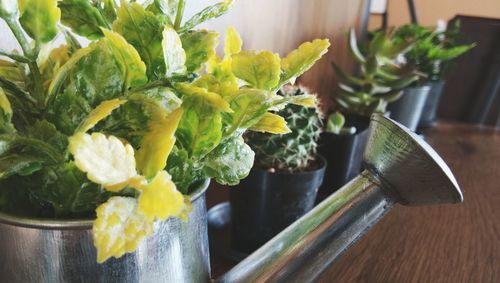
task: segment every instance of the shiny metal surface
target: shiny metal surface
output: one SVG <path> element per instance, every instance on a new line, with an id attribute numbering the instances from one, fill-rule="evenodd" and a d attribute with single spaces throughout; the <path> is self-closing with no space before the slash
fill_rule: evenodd
<path id="1" fill-rule="evenodd" d="M 218 282 L 311 282 L 343 252 L 389 211 L 396 202 L 408 205 L 414 205 L 462 202 L 462 195 L 455 179 L 449 169 L 437 153 L 420 138 L 390 119 L 380 115 L 372 115 L 368 144 L 364 156 L 364 162 L 367 169 L 317 206 L 220 278 Z"/>
<path id="2" fill-rule="evenodd" d="M 209 179 L 191 195 L 193 209 L 189 216 L 189 222 L 184 222 L 173 218 L 155 224 L 153 236 L 144 241 L 134 253 L 127 254 L 118 259 L 113 258 L 100 265 L 96 263 L 96 251 L 93 245 L 91 232 L 92 220 L 72 221 L 60 221 L 29 219 L 0 214 L 0 282 L 18 283 L 37 282 L 170 282 L 209 282 L 210 271 L 205 200 L 205 192 L 208 187 Z"/>

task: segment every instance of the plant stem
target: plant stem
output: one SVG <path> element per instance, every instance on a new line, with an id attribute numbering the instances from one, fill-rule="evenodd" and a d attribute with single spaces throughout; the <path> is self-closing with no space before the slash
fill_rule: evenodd
<path id="1" fill-rule="evenodd" d="M 175 21 L 174 25 L 174 29 L 177 30 L 180 28 L 181 23 L 184 11 L 185 4 L 185 0 L 179 0 L 179 2 L 177 8 Z"/>
<path id="2" fill-rule="evenodd" d="M 34 89 L 34 93 L 38 100 L 38 106 L 43 107 L 44 102 L 42 81 L 41 74 L 38 67 L 36 63 L 36 59 L 38 55 L 37 48 L 34 50 L 31 49 L 28 41 L 18 21 L 14 19 L 6 19 L 6 22 L 19 43 L 23 51 L 25 58 L 26 56 L 29 60 L 28 66 L 33 77 Z"/>

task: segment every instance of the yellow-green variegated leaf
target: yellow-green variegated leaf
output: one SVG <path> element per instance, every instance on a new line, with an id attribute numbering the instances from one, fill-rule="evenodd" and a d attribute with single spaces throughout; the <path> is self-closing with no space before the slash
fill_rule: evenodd
<path id="1" fill-rule="evenodd" d="M 313 66 L 315 62 L 321 58 L 328 50 L 330 44 L 328 39 L 316 39 L 311 42 L 306 42 L 302 44 L 296 49 L 290 52 L 286 57 L 282 59 L 281 63 L 281 67 L 283 71 L 280 81 L 280 86 L 290 82 L 294 83 L 296 78 L 303 74 L 306 71 Z"/>
<path id="2" fill-rule="evenodd" d="M 175 29 L 169 26 L 166 26 L 162 34 L 163 36 L 162 44 L 165 63 L 166 69 L 166 76 L 170 77 L 176 74 L 184 74 L 186 71 L 186 54 L 182 46 L 181 40 Z"/>
<path id="3" fill-rule="evenodd" d="M 315 95 L 307 94 L 303 94 L 305 95 L 299 95 L 290 97 L 290 99 L 289 103 L 306 107 L 316 107 L 317 105 L 317 99 Z"/>
<path id="4" fill-rule="evenodd" d="M 18 0 L 0 0 L 0 18 L 7 19 L 14 19 L 18 17 Z"/>
<path id="5" fill-rule="evenodd" d="M 125 100 L 114 99 L 110 100 L 104 101 L 90 112 L 86 119 L 83 121 L 75 132 L 86 132 L 93 127 L 100 121 L 110 115 L 113 110 L 119 107 L 127 101 Z"/>
<path id="6" fill-rule="evenodd" d="M 292 132 L 287 126 L 287 124 L 284 118 L 278 115 L 271 113 L 267 112 L 259 121 L 250 128 L 250 130 L 259 132 L 275 134 L 286 134 Z"/>
<path id="7" fill-rule="evenodd" d="M 90 39 L 96 39 L 102 37 L 103 35 L 101 28 L 105 28 L 108 27 L 108 23 L 101 13 L 98 8 L 93 5 L 91 1 L 85 0 L 63 0 L 58 2 L 58 5 L 62 12 L 61 22 L 75 33 Z M 109 7 L 109 3 L 105 3 L 105 7 Z M 39 0 L 37 1 L 43 2 Z"/>
<path id="8" fill-rule="evenodd" d="M 134 46 L 147 66 L 148 77 L 159 78 L 163 77 L 165 70 L 165 65 L 163 56 L 162 41 L 162 34 L 163 26 L 158 18 L 151 12 L 145 10 L 143 6 L 137 3 L 128 3 L 124 1 L 117 12 L 117 18 L 113 23 L 113 30 L 123 36 L 130 44 Z"/>
<path id="9" fill-rule="evenodd" d="M 183 112 L 182 108 L 178 108 L 171 113 L 166 117 L 158 117 L 158 120 L 151 120 L 149 123 L 149 129 L 145 136 L 142 139 L 141 144 L 141 148 L 138 150 L 136 158 L 138 171 L 148 178 L 154 177 L 159 171 L 164 169 L 166 166 L 167 159 L 175 143 L 175 132 L 177 129 L 179 122 L 182 117 Z"/>
<path id="10" fill-rule="evenodd" d="M 59 21 L 61 16 L 61 12 L 57 6 L 57 0 L 19 0 L 19 9 L 21 13 L 20 22 L 22 26 L 29 36 L 38 42 L 47 42 L 53 39 L 58 34 L 57 24 Z"/>
<path id="11" fill-rule="evenodd" d="M 211 57 L 215 55 L 215 49 L 218 43 L 218 33 L 213 31 L 201 30 L 194 31 L 190 31 L 183 34 L 181 36 L 182 45 L 186 55 L 186 62 L 185 64 L 188 72 L 196 72 L 200 70 L 203 64 L 207 62 Z"/>
<path id="12" fill-rule="evenodd" d="M 145 63 L 141 59 L 139 54 L 135 48 L 131 45 L 119 34 L 109 30 L 102 29 L 103 32 L 108 44 L 112 49 L 114 56 L 119 63 L 122 70 L 123 76 L 125 79 L 125 86 L 130 87 L 139 86 L 147 82 L 146 69 Z"/>
<path id="13" fill-rule="evenodd" d="M 148 219 L 144 213 L 140 212 L 137 208 L 137 199 L 128 197 L 111 197 L 108 201 L 100 205 L 96 210 L 97 217 L 93 224 L 93 232 L 94 244 L 97 250 L 97 262 L 101 263 L 112 257 L 120 258 L 125 253 L 135 251 L 142 240 L 146 237 L 152 234 L 153 228 L 153 222 Z"/>
<path id="14" fill-rule="evenodd" d="M 246 82 L 251 86 L 255 88 L 267 90 L 272 90 L 278 85 L 280 78 L 280 59 L 278 55 L 271 52 L 265 51 L 258 53 L 254 51 L 243 51 L 232 56 L 232 72 L 240 79 Z"/>
<path id="15" fill-rule="evenodd" d="M 204 88 L 186 84 L 179 84 L 175 86 L 180 92 L 195 99 L 199 98 L 202 103 L 207 104 L 216 109 L 220 111 L 227 112 L 232 112 L 229 103 L 226 101 L 219 95 L 217 93 L 211 92 Z M 186 99 L 190 100 L 191 98 Z"/>
<path id="16" fill-rule="evenodd" d="M 0 89 L 0 111 L 2 111 L 4 115 L 6 115 L 10 120 L 10 118 L 12 115 L 12 110 L 11 105 L 5 93 L 1 87 Z"/>
<path id="17" fill-rule="evenodd" d="M 180 30 L 180 32 L 184 32 L 192 29 L 197 25 L 202 23 L 210 19 L 219 17 L 225 13 L 233 3 L 233 0 L 226 0 L 207 7 L 198 13 L 194 15 L 188 20 L 186 21 L 184 25 Z"/>
<path id="18" fill-rule="evenodd" d="M 270 93 L 264 90 L 244 88 L 238 91 L 237 95 L 231 100 L 231 108 L 234 112 L 230 116 L 231 129 L 246 129 L 252 126 L 259 121 L 268 110 L 271 105 Z"/>
<path id="19" fill-rule="evenodd" d="M 177 190 L 175 185 L 171 179 L 171 176 L 165 171 L 160 171 L 153 179 L 151 182 L 139 188 L 141 192 L 141 194 L 138 200 L 138 210 L 144 214 L 151 221 L 156 219 L 160 220 L 164 220 L 172 216 L 179 216 L 183 211 L 185 207 L 184 196 Z"/>
<path id="20" fill-rule="evenodd" d="M 133 148 L 129 144 L 125 144 L 117 138 L 113 136 L 108 137 L 101 133 L 92 133 L 91 135 L 84 133 L 78 133 L 69 138 L 69 150 L 73 156 L 77 167 L 82 171 L 87 173 L 87 178 L 92 181 L 103 186 L 110 191 L 119 191 L 129 183 L 132 179 L 137 178 L 136 165 Z"/>
<path id="21" fill-rule="evenodd" d="M 242 47 L 242 41 L 240 36 L 237 31 L 233 27 L 229 27 L 226 32 L 224 51 L 226 57 L 231 56 L 240 52 Z"/>

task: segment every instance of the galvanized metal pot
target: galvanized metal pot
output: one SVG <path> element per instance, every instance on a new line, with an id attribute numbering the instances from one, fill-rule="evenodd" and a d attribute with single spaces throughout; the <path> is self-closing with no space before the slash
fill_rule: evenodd
<path id="1" fill-rule="evenodd" d="M 395 102 L 390 104 L 388 108 L 390 112 L 390 117 L 396 121 L 402 124 L 412 131 L 415 131 L 418 125 L 428 95 L 430 90 L 430 85 L 422 85 L 424 86 L 412 87 L 406 88 L 401 98 Z"/>
<path id="2" fill-rule="evenodd" d="M 210 278 L 210 267 L 207 232 L 207 217 L 205 199 L 205 192 L 210 184 L 208 179 L 190 195 L 193 208 L 186 223 L 173 218 L 155 224 L 153 235 L 140 244 L 136 252 L 125 255 L 118 259 L 112 258 L 101 264 L 96 263 L 96 251 L 93 244 L 91 229 L 93 220 L 44 220 L 23 218 L 0 213 L 0 281 L 12 283 L 23 282 L 151 282 L 208 282 Z"/>
<path id="3" fill-rule="evenodd" d="M 429 83 L 430 89 L 427 99 L 424 106 L 419 124 L 419 128 L 432 127 L 435 123 L 436 119 L 436 115 L 440 100 L 444 87 L 446 81 L 433 81 Z"/>

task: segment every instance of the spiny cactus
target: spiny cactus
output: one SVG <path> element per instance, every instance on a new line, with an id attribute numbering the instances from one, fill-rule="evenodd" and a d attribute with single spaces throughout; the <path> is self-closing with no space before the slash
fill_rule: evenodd
<path id="1" fill-rule="evenodd" d="M 263 133 L 252 132 L 247 135 L 247 139 L 248 143 L 255 152 L 255 156 L 256 164 L 264 168 L 272 168 L 276 170 L 287 171 L 301 171 L 307 168 L 311 160 L 313 160 L 316 153 L 317 143 L 322 128 L 321 115 L 317 103 L 315 107 L 306 107 L 290 104 L 280 110 L 277 114 L 284 117 L 291 132 L 287 134 L 279 135 L 274 135 Z M 280 90 L 280 95 L 287 96 L 304 95 L 309 91 L 303 87 L 287 86 Z"/>

